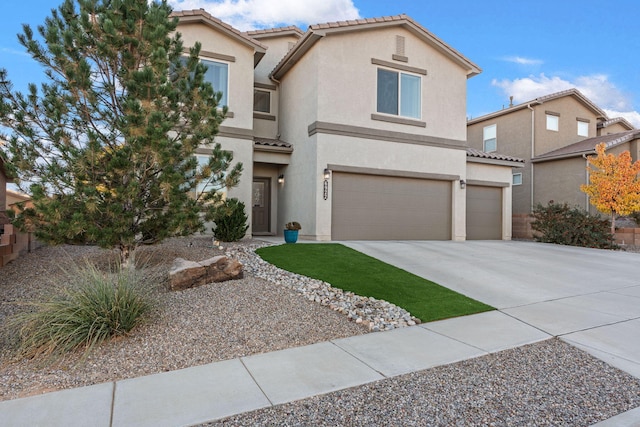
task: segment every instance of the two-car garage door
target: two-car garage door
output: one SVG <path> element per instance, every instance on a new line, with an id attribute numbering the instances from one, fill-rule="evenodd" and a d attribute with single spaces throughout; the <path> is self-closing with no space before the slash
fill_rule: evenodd
<path id="1" fill-rule="evenodd" d="M 452 196 L 452 181 L 334 172 L 332 179 L 332 240 L 451 240 Z"/>

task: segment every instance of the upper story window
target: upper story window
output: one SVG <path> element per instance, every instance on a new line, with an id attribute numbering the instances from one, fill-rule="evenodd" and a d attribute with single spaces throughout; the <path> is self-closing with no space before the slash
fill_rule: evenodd
<path id="1" fill-rule="evenodd" d="M 483 151 L 488 152 L 495 152 L 497 149 L 497 125 L 493 125 L 487 126 L 483 128 Z"/>
<path id="2" fill-rule="evenodd" d="M 512 175 L 512 185 L 516 186 L 521 185 L 522 185 L 522 173 L 516 173 Z"/>
<path id="3" fill-rule="evenodd" d="M 588 137 L 589 135 L 589 123 L 585 121 L 579 120 L 577 122 L 577 135 L 580 136 Z"/>
<path id="4" fill-rule="evenodd" d="M 559 116 L 554 114 L 548 114 L 547 112 L 546 117 L 546 129 L 549 130 L 554 131 L 558 131 L 559 129 Z"/>
<path id="5" fill-rule="evenodd" d="M 377 77 L 377 112 L 382 113 L 418 119 L 421 119 L 421 77 L 417 75 L 396 71 L 378 68 Z"/>
<path id="6" fill-rule="evenodd" d="M 253 111 L 257 112 L 266 113 L 270 113 L 271 108 L 271 93 L 270 91 L 255 89 L 254 92 L 254 104 Z"/>
<path id="7" fill-rule="evenodd" d="M 228 79 L 229 73 L 228 68 L 228 64 L 211 60 L 201 59 L 201 62 L 208 67 L 208 68 L 205 74 L 205 81 L 210 82 L 213 87 L 214 91 L 223 93 L 218 107 L 228 106 Z"/>

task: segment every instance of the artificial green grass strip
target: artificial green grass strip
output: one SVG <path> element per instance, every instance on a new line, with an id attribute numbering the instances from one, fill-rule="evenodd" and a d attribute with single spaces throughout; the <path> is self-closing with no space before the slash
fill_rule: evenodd
<path id="1" fill-rule="evenodd" d="M 361 295 L 385 300 L 405 309 L 414 316 L 425 322 L 489 311 L 494 308 L 425 279 L 339 244 L 328 243 L 326 244 L 287 244 L 261 248 L 256 251 L 264 260 L 285 270 L 324 281 L 335 287 Z"/>

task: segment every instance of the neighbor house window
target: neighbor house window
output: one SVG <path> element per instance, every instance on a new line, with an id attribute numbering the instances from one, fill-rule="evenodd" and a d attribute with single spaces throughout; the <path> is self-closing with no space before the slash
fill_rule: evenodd
<path id="1" fill-rule="evenodd" d="M 228 79 L 229 73 L 228 68 L 228 64 L 209 60 L 201 59 L 201 62 L 208 67 L 208 68 L 205 74 L 205 81 L 210 82 L 213 87 L 214 91 L 223 93 L 219 103 L 219 107 L 228 106 Z"/>
<path id="2" fill-rule="evenodd" d="M 578 136 L 582 136 L 587 137 L 589 136 L 589 123 L 584 121 L 577 121 L 577 132 Z"/>
<path id="3" fill-rule="evenodd" d="M 497 149 L 497 125 L 493 125 L 487 126 L 483 128 L 483 152 L 495 152 Z"/>
<path id="4" fill-rule="evenodd" d="M 559 116 L 550 114 L 546 114 L 546 129 L 549 130 L 554 131 L 558 131 L 559 129 Z"/>
<path id="5" fill-rule="evenodd" d="M 270 113 L 271 94 L 269 91 L 254 89 L 254 112 Z"/>
<path id="6" fill-rule="evenodd" d="M 421 77 L 416 75 L 383 69 L 378 69 L 377 80 L 377 112 L 419 119 L 421 116 Z"/>
<path id="7" fill-rule="evenodd" d="M 517 173 L 512 175 L 512 185 L 516 186 L 522 184 L 522 173 Z"/>

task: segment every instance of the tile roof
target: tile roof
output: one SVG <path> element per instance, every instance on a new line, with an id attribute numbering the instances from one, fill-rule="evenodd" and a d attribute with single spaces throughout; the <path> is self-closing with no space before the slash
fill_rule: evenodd
<path id="1" fill-rule="evenodd" d="M 608 119 L 606 113 L 599 107 L 585 96 L 576 88 L 572 88 L 570 89 L 538 97 L 529 101 L 515 105 L 475 118 L 468 120 L 467 125 L 480 122 L 504 115 L 526 108 L 531 105 L 538 105 L 553 100 L 567 96 L 573 96 L 602 118 Z"/>
<path id="2" fill-rule="evenodd" d="M 210 14 L 203 9 L 195 9 L 191 10 L 175 11 L 171 13 L 170 17 L 177 17 L 178 19 L 185 18 L 199 17 L 212 22 L 245 41 L 262 49 L 268 49 L 265 45 L 243 33 L 235 28 Z"/>
<path id="3" fill-rule="evenodd" d="M 496 153 L 488 153 L 477 149 L 471 148 L 467 148 L 467 157 L 483 158 L 484 159 L 505 161 L 521 163 L 525 164 L 525 160 L 515 157 L 500 154 Z"/>
<path id="4" fill-rule="evenodd" d="M 407 15 L 403 14 L 392 16 L 386 16 L 374 18 L 367 18 L 352 20 L 348 20 L 331 22 L 315 24 L 309 26 L 309 29 L 316 30 L 332 28 L 349 27 L 359 25 L 363 25 L 376 23 L 389 22 L 408 20 L 410 19 Z"/>
<path id="5" fill-rule="evenodd" d="M 254 146 L 261 147 L 271 147 L 276 148 L 283 149 L 287 151 L 293 151 L 293 146 L 286 142 L 282 141 L 278 139 L 263 138 L 259 137 L 254 137 Z"/>
<path id="6" fill-rule="evenodd" d="M 595 153 L 595 147 L 600 143 L 605 143 L 607 149 L 611 148 L 629 141 L 636 139 L 640 139 L 640 130 L 635 129 L 629 131 L 606 135 L 589 138 L 567 146 L 551 151 L 535 157 L 532 161 L 540 161 L 579 156 L 583 154 L 590 154 Z"/>
<path id="7" fill-rule="evenodd" d="M 250 37 L 254 36 L 267 35 L 272 35 L 270 34 L 276 35 L 280 33 L 288 33 L 293 32 L 301 36 L 305 33 L 301 29 L 296 26 L 291 25 L 291 26 L 273 28 L 265 29 L 251 30 L 243 33 Z"/>
<path id="8" fill-rule="evenodd" d="M 618 123 L 620 123 L 624 125 L 630 130 L 635 129 L 635 128 L 629 121 L 622 117 L 617 117 L 605 121 L 601 121 L 597 123 L 597 127 L 598 129 L 605 128 L 611 125 Z"/>
<path id="9" fill-rule="evenodd" d="M 447 44 L 414 20 L 404 13 L 399 15 L 330 22 L 311 25 L 303 36 L 289 52 L 279 63 L 270 74 L 278 80 L 289 69 L 321 38 L 329 33 L 357 30 L 386 25 L 404 25 L 415 34 L 467 69 L 469 77 L 479 74 L 483 70 L 459 52 Z"/>

